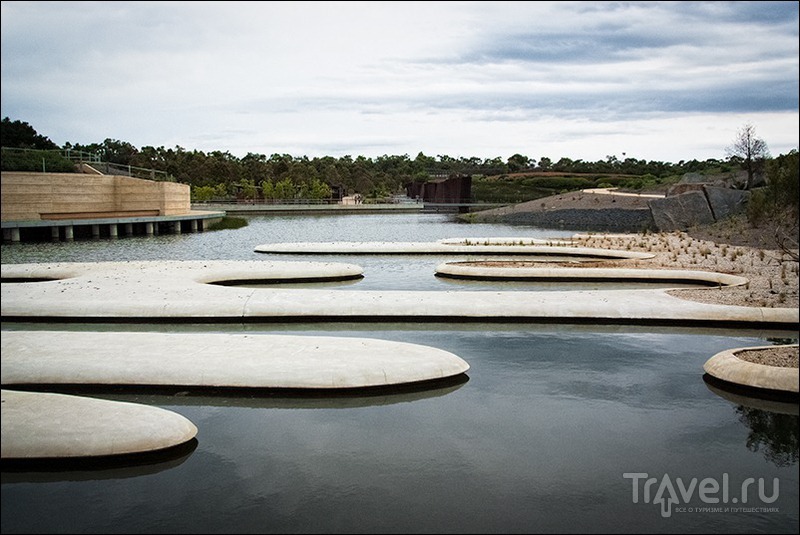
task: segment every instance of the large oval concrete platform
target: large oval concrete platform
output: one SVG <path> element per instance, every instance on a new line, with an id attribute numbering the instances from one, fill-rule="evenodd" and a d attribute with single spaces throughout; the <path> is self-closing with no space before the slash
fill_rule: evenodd
<path id="1" fill-rule="evenodd" d="M 399 385 L 446 378 L 465 373 L 470 367 L 463 359 L 447 351 L 417 344 L 364 338 L 259 334 L 110 332 L 5 331 L 0 342 L 2 346 L 0 373 L 3 385 L 60 384 L 270 388 L 313 389 L 345 389 Z"/>
<path id="2" fill-rule="evenodd" d="M 150 452 L 177 446 L 193 439 L 197 433 L 197 427 L 183 416 L 161 408 L 130 403 L 51 393 L 21 392 L 3 389 L 1 393 L 2 401 L 1 439 L 2 443 L 0 457 L 5 460 L 57 459 L 122 455 Z"/>
<path id="3" fill-rule="evenodd" d="M 229 278 L 241 268 L 231 261 L 212 271 L 213 262 L 168 262 L 152 261 L 66 264 L 8 264 L 0 266 L 4 280 L 30 280 L 53 279 L 42 282 L 3 283 L 0 287 L 0 310 L 5 321 L 133 321 L 137 322 L 258 321 L 525 321 L 614 323 L 732 325 L 753 324 L 761 327 L 796 328 L 800 315 L 797 308 L 768 308 L 704 304 L 670 296 L 665 289 L 554 291 L 371 291 L 306 289 L 224 287 L 206 282 Z M 291 269 L 298 273 L 302 266 Z"/>
<path id="4" fill-rule="evenodd" d="M 714 272 L 685 270 L 649 269 L 592 268 L 570 267 L 548 268 L 501 266 L 481 266 L 466 262 L 449 262 L 438 265 L 436 269 L 437 276 L 471 280 L 520 280 L 543 281 L 624 281 L 694 283 L 716 286 L 736 286 L 748 284 L 748 279 L 733 275 Z"/>
<path id="5" fill-rule="evenodd" d="M 567 242 L 555 240 L 519 239 L 515 242 L 513 238 L 474 238 L 474 242 L 469 239 L 449 239 L 432 242 L 303 242 L 262 244 L 255 247 L 255 252 L 262 253 L 285 254 L 350 254 L 354 255 L 373 254 L 437 255 L 509 255 L 547 257 L 563 257 L 597 259 L 642 259 L 653 258 L 653 254 L 641 252 L 569 246 Z"/>
<path id="6" fill-rule="evenodd" d="M 132 272 L 139 272 L 141 281 L 164 274 L 174 275 L 203 284 L 234 284 L 238 282 L 311 282 L 332 280 L 355 279 L 363 277 L 363 270 L 359 265 L 329 262 L 218 261 L 152 261 L 98 262 L 86 263 L 76 262 L 32 264 L 5 264 L 0 267 L 3 282 L 51 281 L 75 278 L 89 274 L 106 278 L 113 278 L 115 273 L 120 270 L 126 275 Z"/>
<path id="7" fill-rule="evenodd" d="M 725 350 L 711 357 L 704 365 L 704 371 L 715 378 L 741 386 L 792 393 L 798 393 L 800 382 L 800 373 L 798 368 L 772 366 L 760 364 L 743 360 L 737 357 L 737 353 L 762 349 L 772 348 L 777 346 L 760 346 L 758 347 L 737 348 Z M 795 343 L 787 347 L 799 347 Z"/>

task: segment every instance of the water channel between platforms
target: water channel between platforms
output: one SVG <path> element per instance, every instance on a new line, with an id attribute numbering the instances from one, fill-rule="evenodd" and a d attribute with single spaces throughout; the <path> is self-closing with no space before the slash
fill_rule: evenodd
<path id="1" fill-rule="evenodd" d="M 394 323 L 270 324 L 34 324 L 5 322 L 2 330 L 280 334 L 374 338 L 426 345 L 454 353 L 471 365 L 463 379 L 425 389 L 400 389 L 348 395 L 310 395 L 225 391 L 158 391 L 126 388 L 76 392 L 82 395 L 141 403 L 175 411 L 198 425 L 196 443 L 162 458 L 119 464 L 2 468 L 2 532 L 425 532 L 617 532 L 796 532 L 798 521 L 798 405 L 722 393 L 703 379 L 703 364 L 715 353 L 734 347 L 754 347 L 797 340 L 797 332 L 727 328 L 514 324 Z M 152 260 L 300 260 L 355 263 L 363 268 L 364 279 L 311 287 L 377 290 L 540 290 L 543 283 L 447 280 L 435 276 L 436 265 L 465 257 L 373 255 L 264 255 L 252 250 L 262 243 L 345 241 L 433 241 L 446 238 L 511 236 L 564 239 L 574 231 L 456 223 L 446 214 L 248 217 L 249 226 L 236 230 L 67 243 L 3 244 L 2 263 Z M 729 487 L 719 512 L 713 512 L 698 492 L 674 502 L 667 517 L 653 495 L 644 498 L 641 479 L 636 490 L 631 474 L 645 474 L 659 482 L 710 478 Z M 742 508 L 742 482 L 753 477 L 746 506 Z"/>

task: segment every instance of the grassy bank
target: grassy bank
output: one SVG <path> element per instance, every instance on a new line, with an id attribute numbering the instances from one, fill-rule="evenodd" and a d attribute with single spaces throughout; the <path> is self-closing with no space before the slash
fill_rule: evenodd
<path id="1" fill-rule="evenodd" d="M 219 221 L 209 226 L 208 230 L 212 231 L 215 230 L 223 230 L 236 229 L 244 227 L 248 225 L 247 220 L 243 218 L 226 216 Z"/>

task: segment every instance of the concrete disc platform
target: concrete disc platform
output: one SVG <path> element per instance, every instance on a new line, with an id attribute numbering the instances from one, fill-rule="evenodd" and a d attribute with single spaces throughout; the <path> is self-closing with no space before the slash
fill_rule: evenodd
<path id="1" fill-rule="evenodd" d="M 203 284 L 234 285 L 238 283 L 260 282 L 265 283 L 343 280 L 363 278 L 363 268 L 353 264 L 326 262 L 216 261 L 142 261 L 81 263 L 77 262 L 21 264 L 3 264 L 0 268 L 3 282 L 9 281 L 18 283 L 52 281 L 80 278 L 84 276 L 107 279 L 119 279 L 118 275 L 128 278 L 134 273 L 143 284 L 151 279 L 159 279 L 165 275 Z"/>
<path id="2" fill-rule="evenodd" d="M 422 345 L 365 338 L 258 334 L 109 332 L 6 331 L 2 334 L 0 358 L 2 385 L 58 384 L 270 388 L 313 389 L 343 389 L 399 385 L 446 378 L 465 373 L 470 368 L 466 362 L 450 352 Z"/>
<path id="3" fill-rule="evenodd" d="M 623 281 L 693 283 L 717 286 L 736 286 L 748 284 L 748 279 L 733 275 L 706 271 L 651 269 L 592 268 L 570 267 L 548 268 L 503 266 L 482 266 L 466 262 L 447 262 L 436 267 L 437 276 L 471 280 L 520 280 L 543 281 Z"/>
<path id="4" fill-rule="evenodd" d="M 773 348 L 777 346 L 752 347 L 728 349 L 713 356 L 704 364 L 704 371 L 711 376 L 726 382 L 742 386 L 797 394 L 800 382 L 800 373 L 798 368 L 772 366 L 760 364 L 743 360 L 736 356 L 739 352 Z M 797 347 L 796 343 L 788 347 Z"/>
<path id="5" fill-rule="evenodd" d="M 252 280 L 255 273 L 263 279 L 284 271 L 286 278 L 306 273 L 323 274 L 360 273 L 358 266 L 305 262 L 206 262 L 152 261 L 61 264 L 5 264 L 1 266 L 3 280 L 44 281 L 40 282 L 3 282 L 0 286 L 0 310 L 4 321 L 134 321 L 139 322 L 282 321 L 526 321 L 615 323 L 753 325 L 796 329 L 800 315 L 798 308 L 767 308 L 706 304 L 669 296 L 664 289 L 553 291 L 367 291 L 349 290 L 227 287 L 211 283 L 234 278 Z"/>
<path id="6" fill-rule="evenodd" d="M 1 458 L 8 460 L 56 459 L 121 455 L 150 452 L 177 446 L 193 439 L 198 431 L 193 423 L 179 414 L 159 408 L 131 403 L 49 393 L 21 392 L 3 389 L 1 393 L 2 400 L 1 441 Z"/>
<path id="7" fill-rule="evenodd" d="M 465 238 L 463 239 L 449 239 L 432 242 L 301 242 L 264 244 L 256 246 L 254 250 L 259 253 L 290 254 L 394 254 L 417 255 L 506 255 L 562 257 L 597 259 L 640 259 L 653 258 L 653 254 L 641 252 L 568 246 L 568 242 L 553 240 L 541 240 L 529 238 L 512 239 L 514 238 Z"/>

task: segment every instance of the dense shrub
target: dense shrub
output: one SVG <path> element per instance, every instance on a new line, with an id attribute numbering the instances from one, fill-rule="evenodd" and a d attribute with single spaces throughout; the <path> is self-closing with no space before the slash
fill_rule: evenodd
<path id="1" fill-rule="evenodd" d="M 65 158 L 57 151 L 52 152 L 48 151 L 23 151 L 3 150 L 1 159 L 2 163 L 2 171 L 20 171 L 41 172 L 66 173 L 76 172 L 75 165 L 70 160 Z"/>
<path id="2" fill-rule="evenodd" d="M 797 150 L 793 150 L 788 153 L 775 158 L 767 162 L 767 170 L 768 194 L 777 205 L 782 206 L 791 206 L 798 207 L 798 200 L 800 196 L 799 186 L 800 180 L 800 164 Z"/>
<path id="3" fill-rule="evenodd" d="M 752 190 L 751 195 L 747 208 L 748 219 L 752 225 L 757 226 L 763 222 L 782 214 L 796 220 L 798 209 L 798 187 L 800 172 L 798 165 L 798 153 L 795 149 L 788 153 L 768 161 L 766 166 L 767 182 L 766 186 Z"/>

